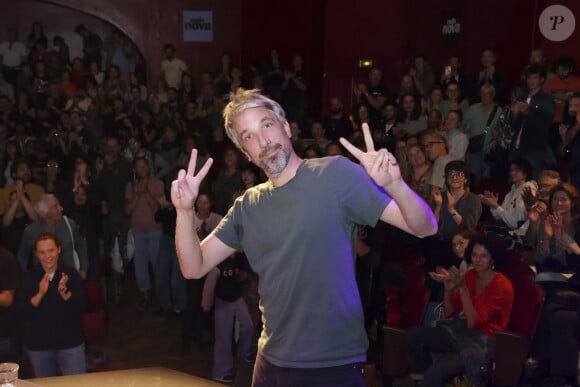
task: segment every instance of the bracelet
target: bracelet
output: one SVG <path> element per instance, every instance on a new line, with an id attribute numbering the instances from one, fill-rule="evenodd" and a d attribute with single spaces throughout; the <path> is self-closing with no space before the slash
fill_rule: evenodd
<path id="1" fill-rule="evenodd" d="M 459 214 L 457 212 L 453 212 L 451 213 L 450 213 L 453 218 L 455 216 Z"/>

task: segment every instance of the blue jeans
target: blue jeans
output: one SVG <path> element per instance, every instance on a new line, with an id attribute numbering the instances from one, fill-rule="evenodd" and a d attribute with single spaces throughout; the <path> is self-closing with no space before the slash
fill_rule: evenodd
<path id="1" fill-rule="evenodd" d="M 151 287 L 149 273 L 149 263 L 154 270 L 156 267 L 156 263 L 162 231 L 160 230 L 157 230 L 148 232 L 138 231 L 132 231 L 135 245 L 135 260 L 134 264 L 135 268 L 135 275 L 138 289 L 142 292 L 148 291 Z"/>
<path id="2" fill-rule="evenodd" d="M 84 342 L 78 346 L 70 348 L 57 350 L 31 350 L 25 349 L 34 370 L 36 377 L 47 377 L 56 376 L 59 369 L 63 375 L 69 375 L 86 373 L 85 350 Z"/>
<path id="3" fill-rule="evenodd" d="M 232 352 L 232 335 L 234 324 L 234 318 L 237 318 L 240 323 L 240 334 L 237 349 L 238 356 L 245 361 L 249 361 L 252 357 L 252 346 L 254 338 L 254 326 L 249 313 L 247 305 L 242 297 L 232 302 L 228 302 L 216 297 L 214 299 L 214 320 L 215 332 L 214 359 L 212 376 L 216 378 L 221 378 L 232 374 L 233 365 Z"/>
<path id="4" fill-rule="evenodd" d="M 155 274 L 156 290 L 157 298 L 162 309 L 167 310 L 175 310 L 184 311 L 186 307 L 186 283 L 184 278 L 181 273 L 175 246 L 174 239 L 163 233 L 160 241 Z"/>

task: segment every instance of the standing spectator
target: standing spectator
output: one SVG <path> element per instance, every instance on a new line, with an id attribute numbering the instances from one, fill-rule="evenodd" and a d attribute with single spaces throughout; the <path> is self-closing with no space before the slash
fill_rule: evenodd
<path id="1" fill-rule="evenodd" d="M 305 116 L 308 106 L 308 89 L 310 81 L 309 75 L 303 68 L 303 58 L 301 54 L 295 54 L 293 58 L 293 72 L 287 70 L 284 75 L 284 81 L 281 88 L 284 90 L 284 105 L 289 119 L 302 122 Z"/>
<path id="2" fill-rule="evenodd" d="M 75 270 L 59 262 L 62 249 L 58 237 L 50 232 L 42 232 L 33 240 L 33 248 L 40 261 L 40 265 L 26 273 L 17 300 L 18 311 L 23 322 L 23 343 L 33 368 L 35 376 L 40 377 L 56 376 L 59 370 L 64 375 L 86 373 L 85 349 L 81 315 L 85 308 L 85 293 L 81 277 Z"/>
<path id="3" fill-rule="evenodd" d="M 161 72 L 168 86 L 177 89 L 179 89 L 181 85 L 181 80 L 183 72 L 187 71 L 188 69 L 187 65 L 180 59 L 175 57 L 175 46 L 171 44 L 165 44 L 164 49 L 165 59 L 161 63 Z"/>
<path id="4" fill-rule="evenodd" d="M 461 110 L 451 110 L 446 115 L 444 124 L 446 132 L 446 139 L 449 146 L 449 155 L 456 160 L 464 161 L 468 143 L 468 139 L 461 129 L 462 119 L 463 115 Z"/>
<path id="5" fill-rule="evenodd" d="M 229 93 L 232 82 L 231 72 L 233 67 L 231 55 L 227 54 L 223 54 L 220 59 L 220 63 L 219 63 L 215 72 L 213 76 L 213 81 L 215 88 L 217 98 L 222 98 Z"/>
<path id="6" fill-rule="evenodd" d="M 10 172 L 13 182 L 0 189 L 0 214 L 4 214 L 8 207 L 10 193 L 16 190 L 17 181 L 21 181 L 23 185 L 23 189 L 29 196 L 32 206 L 36 203 L 44 193 L 43 187 L 31 182 L 32 173 L 30 163 L 25 159 L 17 159 L 11 165 Z"/>
<path id="7" fill-rule="evenodd" d="M 252 347 L 254 335 L 254 326 L 248 310 L 248 306 L 242 296 L 242 276 L 247 273 L 241 272 L 244 256 L 240 254 L 234 254 L 226 259 L 208 273 L 204 286 L 202 300 L 202 307 L 205 312 L 210 312 L 213 304 L 214 312 L 215 339 L 213 359 L 212 380 L 228 383 L 233 382 L 232 335 L 235 320 L 239 322 L 239 340 L 237 346 L 238 357 L 241 361 L 252 362 Z"/>
<path id="8" fill-rule="evenodd" d="M 269 62 L 265 65 L 264 72 L 265 77 L 264 84 L 264 92 L 277 102 L 281 102 L 283 94 L 282 91 L 282 85 L 284 81 L 285 68 L 280 59 L 278 50 L 275 48 L 271 48 Z M 260 79 L 259 75 L 258 73 L 256 79 Z"/>
<path id="9" fill-rule="evenodd" d="M 344 106 L 341 100 L 337 97 L 333 97 L 330 101 L 329 114 L 322 119 L 322 124 L 325 129 L 326 137 L 332 141 L 337 141 L 341 137 L 349 140 L 353 131 L 352 125 L 350 120 L 344 113 Z"/>
<path id="10" fill-rule="evenodd" d="M 2 71 L 5 80 L 11 84 L 16 89 L 17 86 L 16 81 L 21 64 L 25 61 L 28 54 L 24 44 L 17 40 L 17 31 L 15 27 L 10 27 L 8 30 L 8 41 L 4 41 L 0 43 L 0 54 L 2 67 Z"/>
<path id="11" fill-rule="evenodd" d="M 75 32 L 82 37 L 83 51 L 83 64 L 86 70 L 88 69 L 91 63 L 95 62 L 102 65 L 102 40 L 99 35 L 94 32 L 88 30 L 87 27 L 82 24 L 80 24 L 75 27 Z"/>
<path id="12" fill-rule="evenodd" d="M 64 68 L 70 64 L 70 52 L 69 47 L 63 37 L 59 35 L 54 35 L 53 41 L 54 51 L 58 60 L 60 68 L 64 69 Z"/>
<path id="13" fill-rule="evenodd" d="M 191 340 L 193 336 L 194 345 L 199 349 L 203 349 L 206 343 L 204 340 L 204 335 L 206 327 L 207 313 L 202 308 L 202 298 L 204 283 L 204 278 L 198 279 L 186 279 L 187 305 L 183 318 L 182 337 L 182 352 L 190 352 Z M 213 207 L 213 200 L 211 194 L 205 191 L 201 191 L 198 196 L 195 205 L 196 214 L 194 223 L 197 236 L 201 240 L 205 239 L 217 226 L 221 220 L 222 216 L 212 211 Z M 193 151 L 192 155 L 196 154 Z"/>
<path id="14" fill-rule="evenodd" d="M 557 76 L 546 81 L 545 85 L 543 85 L 543 91 L 551 96 L 555 104 L 555 112 L 553 122 L 559 124 L 563 122 L 566 107 L 572 95 L 576 92 L 580 92 L 580 77 L 574 76 L 573 72 L 575 68 L 575 62 L 573 57 L 569 56 L 563 56 L 556 59 L 554 66 Z"/>
<path id="15" fill-rule="evenodd" d="M 460 90 L 466 90 L 467 83 L 466 78 L 461 71 L 462 67 L 462 63 L 458 55 L 454 55 L 449 57 L 446 65 L 440 79 L 442 89 L 446 89 L 448 84 L 451 82 L 457 83 Z"/>
<path id="16" fill-rule="evenodd" d="M 155 284 L 156 294 L 162 313 L 168 317 L 179 316 L 186 310 L 187 303 L 186 286 L 186 282 L 180 270 L 176 250 L 174 239 L 175 235 L 175 229 L 176 211 L 172 204 L 166 200 L 162 200 L 158 209 L 155 214 L 155 221 L 162 225 L 162 233 L 159 245 L 158 255 L 156 259 L 155 276 Z M 175 178 L 177 173 L 177 168 L 174 168 L 169 178 Z"/>
<path id="17" fill-rule="evenodd" d="M 474 96 L 474 101 L 479 102 L 479 96 L 477 92 L 483 84 L 489 84 L 493 85 L 496 91 L 495 100 L 496 102 L 501 101 L 506 83 L 506 78 L 504 74 L 497 70 L 496 65 L 497 56 L 495 51 L 489 48 L 482 51 L 481 58 L 481 63 L 482 67 L 480 71 L 474 75 L 474 80 L 470 93 Z"/>
<path id="18" fill-rule="evenodd" d="M 555 162 L 554 155 L 550 147 L 549 142 L 553 116 L 555 111 L 555 106 L 552 98 L 542 90 L 546 74 L 545 69 L 540 65 L 532 65 L 527 68 L 526 73 L 526 77 L 528 89 L 528 95 L 526 101 L 518 101 L 512 110 L 515 116 L 521 115 L 522 122 L 518 132 L 514 136 L 515 141 L 512 153 L 512 158 L 517 158 L 522 157 L 527 159 L 535 173 L 539 172 Z"/>
<path id="19" fill-rule="evenodd" d="M 369 81 L 368 85 L 361 83 L 355 86 L 353 92 L 356 100 L 356 104 L 362 104 L 366 105 L 372 118 L 379 120 L 381 116 L 382 109 L 387 100 L 388 95 L 387 90 L 383 85 L 383 70 L 375 65 L 369 71 Z"/>
<path id="20" fill-rule="evenodd" d="M 492 136 L 492 131 L 499 119 L 501 112 L 498 105 L 494 103 L 495 89 L 491 84 L 485 84 L 480 89 L 480 93 L 481 101 L 470 106 L 464 116 L 464 132 L 469 135 L 468 162 L 472 172 L 475 176 L 476 184 L 483 177 L 489 177 L 489 171 L 486 170 L 484 162 L 484 156 L 489 153 L 489 146 Z"/>
<path id="21" fill-rule="evenodd" d="M 149 291 L 151 287 L 149 276 L 149 263 L 154 270 L 155 268 L 162 233 L 160 224 L 155 221 L 155 212 L 159 209 L 159 204 L 164 198 L 163 182 L 150 175 L 150 167 L 145 157 L 138 157 L 133 160 L 133 170 L 136 180 L 127 184 L 125 192 L 125 211 L 130 220 L 129 229 L 132 231 L 135 243 L 135 274 L 138 290 L 142 294 L 137 308 L 142 312 L 149 306 L 151 299 Z"/>
<path id="22" fill-rule="evenodd" d="M 414 59 L 414 66 L 409 70 L 409 74 L 413 77 L 415 86 L 421 97 L 425 98 L 431 95 L 431 91 L 433 87 L 435 79 L 434 73 L 426 59 L 425 55 L 416 55 Z"/>
<path id="23" fill-rule="evenodd" d="M 466 109 L 468 108 L 469 104 L 466 99 L 462 97 L 462 91 L 459 86 L 459 84 L 454 81 L 451 81 L 446 84 L 446 88 L 444 90 L 445 95 L 445 99 L 439 104 L 439 110 L 444 118 L 450 110 L 460 110 L 465 113 Z"/>
<path id="24" fill-rule="evenodd" d="M 41 42 L 47 48 L 48 41 L 47 37 L 44 32 L 43 26 L 40 22 L 36 21 L 32 25 L 32 29 L 31 33 L 27 37 L 26 46 L 29 51 L 33 50 L 37 42 Z"/>
<path id="25" fill-rule="evenodd" d="M 62 253 L 61 263 L 79 272 L 80 276 L 85 280 L 88 267 L 88 259 L 86 243 L 79 231 L 77 224 L 70 218 L 65 219 L 63 215 L 63 210 L 57 198 L 51 194 L 45 194 L 34 207 L 38 215 L 39 219 L 30 224 L 25 228 L 19 248 L 17 257 L 21 267 L 25 272 L 30 266 L 29 264 L 32 257 L 32 267 L 37 266 L 40 257 L 34 254 L 34 243 L 35 239 L 41 232 L 46 231 L 50 232 L 56 235 L 61 243 Z"/>
<path id="26" fill-rule="evenodd" d="M 420 132 L 425 130 L 427 127 L 427 117 L 421 113 L 420 101 L 412 94 L 405 94 L 400 97 L 401 104 L 397 121 L 402 123 L 403 126 L 407 135 L 415 135 Z"/>
<path id="27" fill-rule="evenodd" d="M 2 217 L 2 232 L 0 233 L 2 242 L 0 245 L 9 250 L 12 254 L 16 255 L 18 251 L 24 231 L 27 225 L 38 219 L 38 215 L 31 204 L 27 194 L 24 191 L 22 181 L 18 181 L 15 186 L 17 189 L 10 194 L 10 203 L 8 208 Z"/>
<path id="28" fill-rule="evenodd" d="M 229 148 L 224 151 L 223 158 L 223 164 L 216 178 L 212 184 L 212 190 L 215 197 L 214 206 L 214 211 L 222 216 L 226 214 L 231 206 L 234 194 L 243 188 L 241 180 L 240 162 L 240 157 L 237 151 L 233 148 Z"/>

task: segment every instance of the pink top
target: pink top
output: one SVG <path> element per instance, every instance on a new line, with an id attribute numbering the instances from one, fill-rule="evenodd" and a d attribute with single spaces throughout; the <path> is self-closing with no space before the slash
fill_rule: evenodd
<path id="1" fill-rule="evenodd" d="M 158 204 L 153 208 L 150 204 L 145 195 L 141 195 L 137 200 L 136 206 L 130 216 L 130 229 L 135 231 L 148 232 L 161 229 L 161 224 L 157 223 L 154 218 L 155 213 L 158 208 Z M 151 196 L 156 199 L 164 195 L 164 189 L 163 182 L 159 179 L 152 177 L 148 177 L 148 190 Z M 128 201 L 132 200 L 134 196 L 133 182 L 129 182 L 126 186 L 125 198 Z"/>

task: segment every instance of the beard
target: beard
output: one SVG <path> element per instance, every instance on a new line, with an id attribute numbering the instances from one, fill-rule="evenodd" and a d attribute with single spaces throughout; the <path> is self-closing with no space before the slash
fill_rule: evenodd
<path id="1" fill-rule="evenodd" d="M 289 162 L 291 154 L 291 150 L 281 144 L 268 144 L 264 150 L 259 154 L 257 166 L 264 170 L 265 173 L 270 176 L 279 174 L 285 169 Z M 267 154 L 276 149 L 276 152 L 269 156 Z"/>

